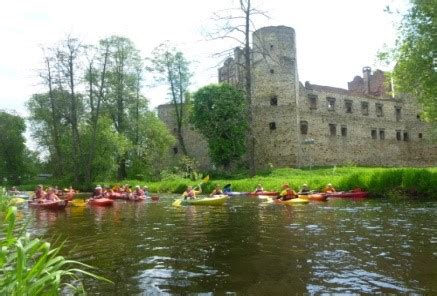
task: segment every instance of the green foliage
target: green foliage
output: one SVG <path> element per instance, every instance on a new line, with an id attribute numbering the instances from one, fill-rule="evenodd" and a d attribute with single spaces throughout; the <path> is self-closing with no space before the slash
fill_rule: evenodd
<path id="1" fill-rule="evenodd" d="M 15 227 L 16 215 L 16 207 L 9 207 L 5 217 L 5 222 L 2 226 L 4 240 L 3 238 L 0 243 L 0 295 L 59 295 L 64 288 L 76 293 L 85 294 L 85 291 L 82 285 L 80 276 L 89 276 L 104 281 L 111 282 L 106 279 L 84 270 L 83 268 L 88 269 L 92 267 L 76 261 L 66 259 L 59 254 L 61 247 L 54 248 L 48 243 L 37 238 L 31 239 L 29 234 L 23 232 L 22 230 L 17 232 Z"/>
<path id="2" fill-rule="evenodd" d="M 6 183 L 7 184 L 19 184 L 29 179 L 29 175 L 35 170 L 33 166 L 37 160 L 34 156 L 25 146 L 25 139 L 23 134 L 26 128 L 24 119 L 17 115 L 10 114 L 0 110 L 0 184 Z"/>
<path id="3" fill-rule="evenodd" d="M 437 121 L 437 68 L 434 60 L 436 52 L 436 10 L 437 4 L 435 0 L 430 1 L 410 0 L 410 8 L 404 16 L 398 29 L 398 33 L 395 48 L 379 54 L 379 59 L 388 62 L 395 61 L 396 65 L 393 72 L 393 76 L 395 84 L 395 92 L 408 93 L 418 97 L 419 101 L 424 105 L 424 118 L 430 121 Z"/>
<path id="4" fill-rule="evenodd" d="M 242 155 L 246 152 L 245 142 L 247 129 L 246 110 L 246 101 L 241 91 L 228 84 L 219 84 L 206 86 L 198 90 L 193 96 L 192 122 L 195 126 L 206 139 L 208 143 L 209 153 L 213 162 L 217 165 L 227 167 L 234 161 L 240 159 Z"/>

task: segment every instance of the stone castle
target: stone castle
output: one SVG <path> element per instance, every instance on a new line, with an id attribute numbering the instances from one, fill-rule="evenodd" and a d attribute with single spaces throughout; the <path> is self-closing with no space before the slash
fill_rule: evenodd
<path id="1" fill-rule="evenodd" d="M 255 156 L 258 168 L 270 165 L 277 167 L 295 167 L 315 165 L 319 166 L 352 164 L 376 166 L 437 166 L 437 146 L 431 142 L 431 126 L 421 120 L 421 108 L 416 99 L 406 95 L 393 95 L 393 87 L 381 70 L 372 71 L 369 67 L 363 67 L 363 77 L 357 76 L 348 84 L 348 89 L 339 88 L 299 82 L 295 38 L 295 32 L 293 28 L 282 26 L 261 28 L 253 33 L 252 55 L 251 57 L 253 130 L 256 138 Z M 232 58 L 228 58 L 218 72 L 220 82 L 226 82 L 242 88 L 244 83 L 243 52 L 237 47 Z M 210 167 L 207 145 L 200 135 L 190 126 L 185 126 L 183 133 L 189 155 L 197 159 L 203 168 Z M 176 131 L 172 105 L 160 105 L 158 109 L 158 115 L 172 131 Z M 181 149 L 176 145 L 171 153 L 176 157 L 180 154 Z"/>

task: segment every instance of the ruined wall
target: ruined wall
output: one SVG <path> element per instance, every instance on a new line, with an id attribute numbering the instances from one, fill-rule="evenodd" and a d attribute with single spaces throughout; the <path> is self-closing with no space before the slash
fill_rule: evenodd
<path id="1" fill-rule="evenodd" d="M 366 165 L 384 165 L 388 166 L 405 165 L 428 165 L 437 164 L 437 147 L 431 144 L 429 126 L 417 119 L 418 107 L 413 99 L 403 99 L 379 98 L 367 96 L 359 96 L 347 91 L 334 91 L 328 87 L 307 85 L 302 91 L 299 109 L 300 118 L 307 126 L 307 135 L 301 134 L 300 165 L 307 165 L 311 163 L 319 165 L 331 165 L 351 163 Z M 307 139 L 313 139 L 312 144 L 304 144 Z M 335 99 L 334 108 L 329 102 Z M 317 103 L 314 107 L 314 97 Z"/>
<path id="2" fill-rule="evenodd" d="M 183 136 L 185 145 L 189 156 L 196 159 L 199 163 L 200 168 L 205 169 L 205 170 L 210 168 L 210 159 L 208 154 L 207 143 L 201 135 L 195 130 L 193 126 L 187 124 L 183 126 L 182 131 Z M 177 139 L 177 127 L 175 113 L 173 104 L 166 104 L 158 106 L 158 117 L 165 123 L 167 127 Z M 182 149 L 179 144 L 177 140 L 175 144 L 169 152 L 175 164 L 183 154 Z"/>
<path id="3" fill-rule="evenodd" d="M 296 59 L 295 34 L 292 28 L 281 26 L 277 27 L 265 27 L 254 32 L 253 39 L 252 82 L 252 97 L 253 127 L 256 140 L 256 147 L 255 154 L 258 166 L 263 167 L 270 163 L 276 166 L 293 166 L 297 160 L 297 146 L 296 138 L 298 134 L 296 130 L 296 104 L 299 86 Z"/>

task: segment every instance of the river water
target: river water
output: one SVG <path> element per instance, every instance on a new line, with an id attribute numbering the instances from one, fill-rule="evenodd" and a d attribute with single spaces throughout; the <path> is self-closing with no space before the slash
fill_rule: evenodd
<path id="1" fill-rule="evenodd" d="M 113 280 L 113 285 L 86 278 L 85 283 L 87 291 L 92 295 L 184 294 L 273 295 L 336 293 L 351 294 L 356 293 L 437 294 L 437 202 L 370 200 L 351 201 L 339 199 L 299 206 L 288 206 L 264 203 L 257 198 L 243 197 L 231 197 L 224 206 L 213 207 L 203 206 L 185 206 L 177 208 L 171 206 L 174 197 L 164 195 L 158 203 L 130 203 L 118 200 L 112 208 L 91 208 L 84 206 L 71 207 L 62 212 L 54 212 L 23 208 L 24 214 L 30 214 L 29 231 L 50 241 L 60 237 L 67 240 L 63 252 L 68 257 L 97 267 L 97 273 Z"/>

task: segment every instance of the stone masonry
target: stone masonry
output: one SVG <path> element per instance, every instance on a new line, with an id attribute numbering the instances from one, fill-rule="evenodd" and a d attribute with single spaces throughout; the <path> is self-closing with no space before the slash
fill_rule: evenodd
<path id="1" fill-rule="evenodd" d="M 393 96 L 393 86 L 386 78 L 383 71 L 377 70 L 373 72 L 369 67 L 363 67 L 363 77 L 357 76 L 348 84 L 348 89 L 317 85 L 307 82 L 303 86 L 298 77 L 295 35 L 294 28 L 282 26 L 261 28 L 253 33 L 252 60 L 252 95 L 253 127 L 256 138 L 256 149 L 255 153 L 258 167 L 264 167 L 271 164 L 276 167 L 355 164 L 377 166 L 437 166 L 437 146 L 431 142 L 431 126 L 420 119 L 421 107 L 414 97 L 403 95 Z M 228 58 L 218 72 L 220 82 L 226 82 L 243 88 L 244 71 L 242 51 L 236 48 L 233 58 Z M 198 133 L 190 127 L 185 127 L 184 134 L 189 154 L 197 159 L 203 168 L 210 167 L 206 143 Z M 158 107 L 159 116 L 171 130 L 175 128 L 171 105 L 162 105 Z M 172 152 L 176 157 L 180 150 L 175 146 Z"/>

